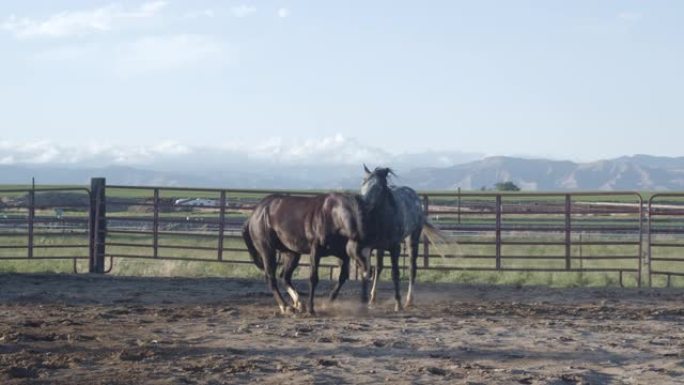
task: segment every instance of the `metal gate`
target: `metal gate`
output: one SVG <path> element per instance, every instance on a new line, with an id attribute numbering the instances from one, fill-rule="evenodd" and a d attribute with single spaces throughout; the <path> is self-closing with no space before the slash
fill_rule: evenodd
<path id="1" fill-rule="evenodd" d="M 97 257 L 101 260 L 110 258 L 110 269 L 114 258 L 129 258 L 133 259 L 208 262 L 238 264 L 252 264 L 242 239 L 241 232 L 243 223 L 258 201 L 264 196 L 274 192 L 262 190 L 214 189 L 173 187 L 151 187 L 108 185 L 99 198 L 107 204 L 102 209 L 101 217 L 106 219 L 102 226 L 107 229 L 96 242 L 105 247 Z M 337 265 L 325 263 L 320 266 L 329 269 L 331 279 Z M 313 195 L 316 193 L 288 191 L 282 193 L 296 195 Z M 299 266 L 309 266 L 304 260 Z"/>
<path id="2" fill-rule="evenodd" d="M 89 260 L 93 262 L 91 249 L 93 242 L 91 223 L 91 195 L 89 189 L 78 187 L 70 188 L 66 187 L 42 188 L 22 188 L 2 190 L 0 200 L 0 260 L 11 261 L 72 260 L 75 272 L 78 260 Z"/>
<path id="3" fill-rule="evenodd" d="M 581 192 L 577 193 L 439 193 L 425 194 L 425 201 L 429 203 L 428 213 L 430 220 L 443 230 L 453 235 L 458 243 L 453 253 L 442 255 L 427 252 L 423 269 L 528 272 L 616 272 L 622 286 L 624 273 L 632 275 L 639 287 L 642 281 L 643 204 L 640 194 L 633 192 Z"/>
<path id="4" fill-rule="evenodd" d="M 649 269 L 649 287 L 653 284 L 653 278 L 665 278 L 665 285 L 670 286 L 674 276 L 684 281 L 684 193 L 659 193 L 651 196 L 648 202 L 648 246 L 647 261 Z"/>

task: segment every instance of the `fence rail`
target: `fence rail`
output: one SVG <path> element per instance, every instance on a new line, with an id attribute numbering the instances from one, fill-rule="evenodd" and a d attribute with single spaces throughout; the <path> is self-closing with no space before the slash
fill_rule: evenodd
<path id="1" fill-rule="evenodd" d="M 575 273 L 594 272 L 617 273 L 621 284 L 625 275 L 632 277 L 638 286 L 643 282 L 652 285 L 653 276 L 664 277 L 668 286 L 673 277 L 684 277 L 684 193 L 655 194 L 645 203 L 640 193 L 624 192 L 522 193 L 460 192 L 420 193 L 428 219 L 457 243 L 431 246 L 425 239 L 419 250 L 422 260 L 419 269 L 437 271 L 565 272 Z M 240 235 L 242 224 L 261 197 L 276 191 L 258 190 L 106 185 L 104 178 L 93 178 L 90 188 L 35 188 L 0 190 L 0 260 L 89 259 L 89 272 L 102 273 L 109 271 L 115 258 L 251 264 Z M 289 195 L 313 195 L 312 191 L 277 191 Z M 335 264 L 327 264 L 331 275 Z M 110 259 L 109 270 L 105 266 L 105 259 Z"/>

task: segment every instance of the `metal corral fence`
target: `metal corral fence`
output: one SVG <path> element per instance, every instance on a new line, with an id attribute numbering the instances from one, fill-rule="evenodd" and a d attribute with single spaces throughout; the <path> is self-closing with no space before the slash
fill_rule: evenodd
<path id="1" fill-rule="evenodd" d="M 684 193 L 659 193 L 651 196 L 648 202 L 648 248 L 649 286 L 651 286 L 653 277 L 666 276 L 666 285 L 670 286 L 672 276 L 684 277 Z"/>
<path id="2" fill-rule="evenodd" d="M 616 273 L 622 285 L 624 276 L 632 277 L 639 287 L 644 280 L 650 285 L 654 276 L 664 276 L 668 285 L 672 276 L 684 276 L 684 259 L 681 255 L 684 235 L 684 194 L 656 194 L 649 199 L 647 206 L 638 192 L 524 193 L 421 193 L 429 220 L 457 242 L 433 246 L 425 242 L 421 245 L 419 269 L 433 271 L 589 272 Z M 106 185 L 103 178 L 93 178 L 90 188 L 39 188 L 0 190 L 0 260 L 71 259 L 89 259 L 89 272 L 107 273 L 118 258 L 252 264 L 241 237 L 241 225 L 259 200 L 274 191 L 254 190 Z M 279 191 L 290 195 L 313 195 L 311 191 Z M 336 264 L 326 264 L 332 278 Z M 645 264 L 647 279 L 642 274 Z"/>

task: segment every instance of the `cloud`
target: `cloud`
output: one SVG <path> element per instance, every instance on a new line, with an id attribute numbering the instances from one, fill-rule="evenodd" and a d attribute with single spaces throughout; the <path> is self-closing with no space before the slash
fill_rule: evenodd
<path id="1" fill-rule="evenodd" d="M 151 148 L 152 153 L 166 155 L 185 155 L 193 153 L 193 150 L 189 146 L 185 145 L 172 141 L 164 141 L 156 145 Z"/>
<path id="2" fill-rule="evenodd" d="M 97 71 L 123 78 L 156 72 L 170 72 L 184 70 L 190 68 L 209 69 L 229 66 L 236 61 L 237 53 L 235 47 L 211 35 L 188 34 L 178 34 L 174 35 L 150 35 L 123 42 L 76 42 L 64 44 L 54 44 L 30 55 L 28 63 L 39 68 L 61 66 L 78 70 Z"/>
<path id="3" fill-rule="evenodd" d="M 154 1 L 152 2 L 145 3 L 139 7 L 139 11 L 135 13 L 129 15 L 135 17 L 151 17 L 158 13 L 167 5 L 167 1 Z"/>
<path id="4" fill-rule="evenodd" d="M 11 156 L 7 156 L 0 158 L 0 165 L 10 165 L 15 163 L 15 161 L 13 157 Z"/>
<path id="5" fill-rule="evenodd" d="M 332 137 L 326 137 L 318 139 L 311 139 L 300 141 L 285 141 L 275 138 L 256 148 L 251 155 L 254 159 L 269 160 L 289 164 L 359 164 L 363 162 L 380 162 L 389 158 L 389 154 L 382 150 L 364 145 L 354 139 L 348 139 L 338 134 Z"/>
<path id="6" fill-rule="evenodd" d="M 41 141 L 26 143 L 15 143 L 4 141 L 0 143 L 0 158 L 3 164 L 26 163 L 42 164 L 52 162 L 59 159 L 61 150 L 48 141 Z"/>
<path id="7" fill-rule="evenodd" d="M 67 145 L 46 141 L 28 142 L 24 143 L 5 141 L 0 141 L 0 163 L 5 165 L 14 164 L 42 164 L 73 165 L 77 164 L 88 165 L 100 165 L 123 164 L 127 165 L 148 164 L 163 158 L 187 156 L 194 154 L 196 149 L 174 141 L 164 141 L 158 144 L 149 146 L 142 145 L 136 146 L 127 145 L 123 146 L 94 143 L 83 145 Z"/>
<path id="8" fill-rule="evenodd" d="M 357 170 L 360 174 L 362 164 L 366 163 L 371 168 L 383 165 L 391 166 L 400 172 L 421 167 L 450 166 L 482 158 L 485 155 L 454 152 L 428 152 L 408 154 L 392 154 L 383 149 L 366 145 L 356 139 L 336 136 L 296 140 L 275 138 L 260 143 L 236 141 L 229 143 L 206 146 L 189 145 L 171 140 L 152 145 L 138 144 L 105 144 L 98 142 L 87 144 L 60 144 L 48 141 L 28 142 L 23 143 L 0 141 L 0 165 L 44 165 L 83 168 L 114 166 L 132 166 L 161 171 L 186 172 L 194 174 L 209 172 L 219 174 L 237 170 L 242 173 L 267 172 L 278 174 L 280 170 L 291 168 L 311 170 L 312 168 Z M 342 177 L 326 171 L 324 177 Z"/>
<path id="9" fill-rule="evenodd" d="M 232 7 L 231 10 L 232 14 L 236 17 L 240 18 L 244 18 L 249 16 L 253 14 L 257 11 L 256 7 L 244 5 L 243 3 L 243 5 Z"/>
<path id="10" fill-rule="evenodd" d="M 39 20 L 12 15 L 0 25 L 0 28 L 12 33 L 16 38 L 25 39 L 45 37 L 46 38 L 58 38 L 87 35 L 93 33 L 99 33 L 113 30 L 121 24 L 135 20 L 153 18 L 167 5 L 165 1 L 145 2 L 137 8 L 126 9 L 117 4 L 111 4 L 97 9 L 73 11 L 64 11 L 49 16 L 43 20 Z"/>
<path id="11" fill-rule="evenodd" d="M 150 36 L 141 38 L 131 43 L 124 44 L 119 47 L 117 55 L 116 71 L 121 75 L 125 76 L 152 71 L 161 71 L 174 70 L 200 64 L 225 64 L 229 59 L 224 44 L 210 36 L 189 34 L 166 36 Z"/>
<path id="12" fill-rule="evenodd" d="M 363 145 L 355 139 L 348 139 L 339 134 L 335 136 L 315 139 L 285 141 L 278 138 L 273 138 L 260 145 L 245 145 L 245 143 L 236 143 L 210 147 L 206 146 L 192 146 L 174 141 L 166 141 L 153 145 L 113 145 L 96 143 L 85 145 L 67 145 L 44 141 L 23 143 L 0 141 L 0 162 L 7 164 L 42 164 L 46 163 L 63 164 L 81 164 L 104 165 L 113 164 L 142 165 L 171 159 L 201 157 L 207 154 L 222 154 L 213 158 L 233 156 L 271 164 L 286 164 L 290 165 L 309 164 L 360 164 L 364 162 L 380 162 L 389 158 L 389 154 L 379 149 Z"/>
<path id="13" fill-rule="evenodd" d="M 277 11 L 277 13 L 278 17 L 282 18 L 286 18 L 290 16 L 291 15 L 291 11 L 287 8 L 279 8 Z"/>
<path id="14" fill-rule="evenodd" d="M 618 14 L 618 19 L 628 22 L 635 22 L 639 21 L 643 19 L 643 14 L 638 12 L 623 11 Z"/>
<path id="15" fill-rule="evenodd" d="M 98 43 L 82 43 L 78 44 L 71 44 L 51 46 L 41 51 L 37 52 L 31 56 L 31 62 L 38 65 L 46 63 L 49 65 L 78 63 L 82 65 L 93 67 L 97 65 L 98 60 L 94 59 L 100 59 L 104 56 L 103 48 Z"/>
<path id="16" fill-rule="evenodd" d="M 217 15 L 216 14 L 213 9 L 205 9 L 201 10 L 197 10 L 188 12 L 183 15 L 183 19 L 190 19 L 205 18 L 203 17 L 209 18 L 213 18 Z"/>

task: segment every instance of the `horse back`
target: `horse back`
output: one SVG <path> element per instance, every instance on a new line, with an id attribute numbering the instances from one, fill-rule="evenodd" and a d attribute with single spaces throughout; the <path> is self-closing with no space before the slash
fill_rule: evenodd
<path id="1" fill-rule="evenodd" d="M 348 194 L 338 193 L 331 193 L 326 195 L 319 215 L 316 219 L 321 222 L 318 231 L 321 236 L 325 235 L 326 237 L 335 236 L 339 236 L 356 241 L 360 241 L 363 237 L 364 233 L 363 222 L 363 214 L 360 201 L 354 196 Z"/>
<path id="2" fill-rule="evenodd" d="M 402 223 L 405 237 L 417 230 L 422 228 L 425 223 L 425 215 L 420 197 L 418 195 L 411 187 L 404 186 L 390 188 L 394 198 L 394 199 L 402 215 L 400 219 Z"/>
<path id="3" fill-rule="evenodd" d="M 275 243 L 276 248 L 302 253 L 309 253 L 311 244 L 315 243 L 324 246 L 341 238 L 360 238 L 362 230 L 360 217 L 360 210 L 354 210 L 353 198 L 343 194 L 332 193 L 313 196 L 297 196 L 271 195 L 263 199 L 256 207 L 252 217 L 252 224 L 262 232 L 264 236 L 270 237 L 271 243 Z"/>

